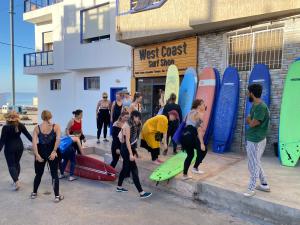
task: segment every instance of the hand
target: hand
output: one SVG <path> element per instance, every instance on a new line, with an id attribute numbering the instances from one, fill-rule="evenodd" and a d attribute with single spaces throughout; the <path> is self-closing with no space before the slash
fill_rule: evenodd
<path id="1" fill-rule="evenodd" d="M 135 156 L 134 155 L 130 155 L 130 161 L 135 161 Z"/>
<path id="2" fill-rule="evenodd" d="M 37 161 L 41 163 L 44 162 L 44 158 L 43 160 L 42 158 L 38 153 L 35 158 L 36 160 Z"/>
<path id="3" fill-rule="evenodd" d="M 206 151 L 206 146 L 203 144 L 201 144 L 201 151 Z"/>
<path id="4" fill-rule="evenodd" d="M 249 124 L 251 121 L 251 117 L 249 115 L 246 120 L 247 123 Z"/>
<path id="5" fill-rule="evenodd" d="M 49 156 L 49 160 L 52 161 L 57 157 L 57 155 L 56 151 L 52 151 L 51 155 Z"/>
<path id="6" fill-rule="evenodd" d="M 116 154 L 120 155 L 120 150 L 118 148 L 116 151 Z"/>

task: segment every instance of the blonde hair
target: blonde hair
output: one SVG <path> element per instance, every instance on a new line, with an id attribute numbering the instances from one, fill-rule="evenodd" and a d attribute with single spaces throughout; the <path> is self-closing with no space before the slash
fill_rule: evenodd
<path id="1" fill-rule="evenodd" d="M 50 121 L 48 120 L 52 119 L 52 115 L 50 111 L 46 110 L 44 110 L 41 115 L 41 119 L 44 121 Z"/>

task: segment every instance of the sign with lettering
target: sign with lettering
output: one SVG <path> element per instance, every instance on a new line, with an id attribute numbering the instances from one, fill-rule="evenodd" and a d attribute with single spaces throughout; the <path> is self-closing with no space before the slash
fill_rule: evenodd
<path id="1" fill-rule="evenodd" d="M 197 37 L 192 37 L 168 42 L 164 42 L 159 44 L 155 44 L 147 46 L 135 48 L 133 51 L 133 73 L 134 77 L 162 76 L 166 76 L 168 67 L 174 63 L 177 67 L 180 74 L 184 74 L 185 70 L 189 67 L 193 67 L 197 70 L 197 51 L 198 53 L 197 44 Z"/>

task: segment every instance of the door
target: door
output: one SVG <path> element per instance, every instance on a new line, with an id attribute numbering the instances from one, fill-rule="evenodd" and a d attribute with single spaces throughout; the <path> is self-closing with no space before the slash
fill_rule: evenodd
<path id="1" fill-rule="evenodd" d="M 160 91 L 161 90 L 165 90 L 165 85 L 153 85 L 153 89 L 152 93 L 153 99 L 152 104 L 153 102 L 152 114 L 153 114 L 152 116 L 158 115 L 157 114 L 160 108 L 159 107 Z"/>
<path id="2" fill-rule="evenodd" d="M 116 93 L 124 89 L 128 89 L 125 87 L 112 87 L 114 88 L 110 88 L 110 101 L 112 102 L 116 100 Z"/>

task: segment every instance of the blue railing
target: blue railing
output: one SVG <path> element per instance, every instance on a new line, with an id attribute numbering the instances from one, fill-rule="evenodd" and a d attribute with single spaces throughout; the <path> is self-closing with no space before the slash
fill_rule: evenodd
<path id="1" fill-rule="evenodd" d="M 38 52 L 26 54 L 24 54 L 24 67 L 29 67 L 42 66 L 53 65 L 53 51 L 45 51 L 43 52 Z"/>
<path id="2" fill-rule="evenodd" d="M 28 12 L 45 7 L 51 5 L 64 1 L 62 0 L 24 0 L 24 12 Z"/>

